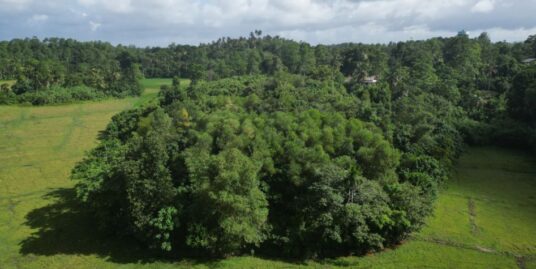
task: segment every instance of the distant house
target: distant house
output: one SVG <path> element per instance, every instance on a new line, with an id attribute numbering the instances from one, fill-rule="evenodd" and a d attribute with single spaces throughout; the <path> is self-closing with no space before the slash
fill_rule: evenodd
<path id="1" fill-rule="evenodd" d="M 362 81 L 364 83 L 368 84 L 372 84 L 377 83 L 377 80 L 378 82 L 377 76 L 365 76 Z"/>
<path id="2" fill-rule="evenodd" d="M 534 63 L 536 60 L 536 58 L 526 58 L 528 59 L 524 59 L 522 62 L 522 63 L 527 64 Z"/>

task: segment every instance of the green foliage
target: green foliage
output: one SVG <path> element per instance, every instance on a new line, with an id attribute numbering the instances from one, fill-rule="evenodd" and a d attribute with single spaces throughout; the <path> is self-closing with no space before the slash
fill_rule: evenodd
<path id="1" fill-rule="evenodd" d="M 185 100 L 186 96 L 186 90 L 185 88 L 180 86 L 180 78 L 176 77 L 174 77 L 171 86 L 167 85 L 162 85 L 160 90 L 161 102 L 164 105 L 168 105 L 178 100 Z"/>
<path id="2" fill-rule="evenodd" d="M 142 88 L 138 81 L 143 77 L 140 66 L 137 59 L 130 51 L 101 42 L 89 42 L 83 43 L 70 40 L 52 38 L 41 41 L 37 39 L 14 40 L 0 43 L 0 49 L 10 49 L 5 58 L 4 72 L 0 72 L 6 78 L 18 80 L 12 87 L 13 94 L 8 95 L 4 94 L 0 98 L 1 103 L 31 103 L 37 105 L 51 104 L 92 99 L 99 99 L 104 96 L 123 97 L 141 94 Z M 91 88 L 91 93 L 86 90 L 81 90 L 80 87 Z"/>
<path id="3" fill-rule="evenodd" d="M 231 149 L 222 151 L 215 156 L 208 153 L 199 153 L 195 147 L 186 152 L 186 164 L 192 186 L 192 203 L 188 208 L 191 221 L 188 226 L 187 244 L 193 247 L 197 247 L 209 250 L 212 254 L 232 254 L 244 249 L 248 245 L 258 245 L 264 240 L 266 231 L 268 210 L 265 195 L 260 189 L 258 174 L 260 167 L 237 149 Z"/>
<path id="4" fill-rule="evenodd" d="M 172 257 L 163 257 L 142 247 L 131 237 L 118 237 L 108 229 L 101 232 L 95 229 L 95 215 L 87 213 L 72 197 L 72 182 L 68 178 L 70 167 L 83 158 L 84 152 L 94 147 L 94 139 L 114 114 L 131 107 L 136 99 L 128 98 L 48 107 L 0 106 L 1 125 L 0 134 L 0 146 L 3 150 L 0 178 L 4 187 L 0 192 L 5 199 L 0 202 L 7 210 L 0 211 L 0 242 L 0 264 L 5 267 L 44 268 L 78 267 L 83 268 L 205 268 L 210 267 L 233 268 L 354 268 L 423 268 L 433 266 L 440 268 L 518 268 L 515 256 L 531 257 L 536 251 L 534 244 L 536 236 L 532 231 L 536 215 L 528 208 L 534 204 L 534 158 L 528 153 L 501 148 L 469 148 L 458 161 L 448 187 L 443 189 L 435 206 L 434 214 L 426 219 L 426 226 L 392 249 L 363 256 L 354 255 L 325 259 L 286 260 L 276 257 L 263 257 L 257 248 L 253 256 L 248 246 L 245 255 L 215 260 L 200 256 L 190 256 L 187 250 L 173 248 Z M 467 197 L 471 197 L 476 206 L 478 233 L 472 234 Z M 418 195 L 401 188 L 396 195 L 390 194 L 391 202 L 403 193 L 407 203 L 413 203 Z M 451 242 L 460 247 L 449 246 L 436 242 Z M 161 220 L 167 220 L 170 213 L 163 213 Z M 529 259 L 526 266 L 535 265 Z M 487 252 L 482 247 L 495 252 Z M 55 146 L 62 143 L 61 149 Z M 284 251 L 278 248 L 276 253 Z"/>
<path id="5" fill-rule="evenodd" d="M 96 100 L 107 98 L 105 94 L 95 89 L 84 86 L 77 86 L 68 88 L 53 86 L 50 89 L 41 91 L 29 92 L 25 92 L 24 94 L 16 95 L 10 95 L 16 102 L 21 103 L 28 103 L 34 105 L 42 105 L 55 104 L 68 103 L 77 101 Z M 12 100 L 6 100 L 6 103 L 11 102 L 15 102 Z"/>
<path id="6" fill-rule="evenodd" d="M 105 231 L 133 237 L 156 250 L 173 251 L 193 249 L 219 256 L 233 255 L 251 251 L 309 257 L 367 253 L 396 244 L 421 227 L 429 214 L 438 191 L 463 147 L 463 141 L 478 144 L 492 143 L 526 147 L 536 144 L 533 66 L 522 66 L 519 60 L 532 46 L 532 38 L 522 44 L 491 43 L 485 34 L 473 40 L 466 35 L 385 45 L 360 45 L 316 46 L 254 34 L 247 39 L 225 39 L 198 47 L 175 46 L 163 50 L 114 47 L 96 43 L 70 44 L 82 48 L 77 56 L 69 56 L 66 43 L 53 50 L 37 40 L 19 42 L 22 47 L 28 42 L 43 50 L 41 54 L 15 55 L 2 73 L 18 79 L 16 85 L 0 87 L 0 103 L 21 102 L 47 104 L 137 94 L 142 73 L 165 74 L 169 77 L 184 74 L 195 81 L 188 89 L 177 78 L 162 87 L 157 100 L 143 107 L 118 114 L 100 135 L 100 144 L 75 167 L 72 177 L 77 183 L 77 197 Z M 454 220 L 476 228 L 493 214 L 479 210 L 477 223 L 456 208 L 448 210 L 453 218 L 442 218 L 441 226 Z M 501 227 L 491 225 L 480 231 L 484 236 L 468 235 L 473 240 L 490 247 L 489 231 L 501 231 Z M 363 78 L 376 75 L 380 82 L 365 84 Z M 464 194 L 456 193 L 450 199 L 458 202 Z M 147 55 L 159 55 L 153 62 L 147 63 Z M 434 232 L 440 235 L 449 231 L 448 227 Z M 469 209 L 480 201 L 469 200 Z M 15 124 L 18 120 L 8 120 L 6 125 Z M 56 50 L 62 51 L 62 56 L 55 56 Z M 484 193 L 487 186 L 478 186 Z"/>
<path id="7" fill-rule="evenodd" d="M 371 249 L 379 249 L 396 242 L 421 224 L 425 202 L 409 203 L 403 195 L 386 186 L 398 183 L 396 171 L 399 155 L 376 126 L 354 118 L 356 113 L 345 102 L 356 102 L 341 85 L 328 78 L 322 81 L 280 73 L 274 78 L 253 76 L 209 82 L 199 82 L 186 91 L 174 86 L 162 89 L 159 109 L 151 107 L 126 112 L 116 116 L 101 137 L 102 141 L 119 141 L 123 150 L 118 162 L 106 162 L 114 167 L 101 173 L 98 180 L 75 169 L 74 173 L 81 193 L 87 193 L 87 185 L 98 186 L 89 195 L 95 194 L 95 200 L 83 200 L 100 216 L 106 216 L 102 223 L 113 220 L 107 227 L 132 234 L 151 245 L 167 250 L 172 246 L 187 246 L 202 249 L 214 255 L 238 254 L 249 247 L 280 248 L 290 255 L 328 255 L 347 252 L 361 253 Z M 100 167 L 103 158 L 89 157 L 78 167 Z M 416 194 L 419 187 L 406 184 L 399 188 L 414 189 Z M 99 195 L 104 189 L 111 192 L 108 199 Z M 255 98 L 266 105 L 249 106 Z M 398 199 L 390 200 L 390 193 L 396 194 Z M 97 150 L 90 155 L 99 156 Z M 100 201 L 107 201 L 103 207 Z"/>
<path id="8" fill-rule="evenodd" d="M 531 66 L 526 68 L 516 75 L 513 81 L 513 86 L 508 96 L 509 107 L 509 111 L 512 116 L 520 120 L 529 121 L 536 123 L 536 66 Z"/>
<path id="9" fill-rule="evenodd" d="M 249 39 L 223 39 L 200 47 L 176 46 L 163 50 L 144 49 L 145 54 L 173 55 L 186 51 L 176 57 L 191 65 L 173 66 L 174 74 L 187 74 L 193 81 L 189 88 L 181 87 L 179 78 L 161 87 L 158 103 L 117 115 L 101 136 L 101 145 L 73 171 L 80 199 L 97 217 L 106 229 L 134 236 L 150 246 L 164 250 L 191 248 L 218 256 L 239 254 L 252 249 L 282 255 L 315 257 L 374 251 L 398 243 L 420 227 L 430 213 L 439 190 L 465 143 L 508 143 L 517 139 L 527 144 L 534 140 L 533 77 L 531 68 L 520 68 L 512 48 L 503 44 L 492 44 L 485 34 L 474 40 L 463 33 L 455 37 L 384 45 L 346 44 L 327 48 L 252 34 Z M 118 81 L 134 81 L 139 75 L 133 52 L 122 51 L 117 57 L 119 68 L 132 71 L 120 76 Z M 162 71 L 150 63 L 151 70 L 157 74 Z M 380 82 L 369 81 L 372 75 Z M 111 156 L 105 156 L 109 146 Z M 520 121 L 511 121 L 509 115 Z"/>

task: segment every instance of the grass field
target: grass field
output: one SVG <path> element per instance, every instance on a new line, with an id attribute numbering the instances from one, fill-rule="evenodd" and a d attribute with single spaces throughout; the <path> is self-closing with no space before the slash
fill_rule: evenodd
<path id="1" fill-rule="evenodd" d="M 69 173 L 74 164 L 83 157 L 84 152 L 95 146 L 95 138 L 116 112 L 153 100 L 160 86 L 170 80 L 144 80 L 143 84 L 147 89 L 142 97 L 58 106 L 36 107 L 0 106 L 0 268 L 238 268 L 493 268 L 536 268 L 536 159 L 522 152 L 495 148 L 473 148 L 462 156 L 453 177 L 441 194 L 436 207 L 435 215 L 430 218 L 426 227 L 398 248 L 363 257 L 348 257 L 319 261 L 284 261 L 245 256 L 223 260 L 203 261 L 192 259 L 169 260 L 152 255 L 132 241 L 112 237 L 96 232 L 91 216 L 85 213 L 73 200 L 73 183 L 69 179 Z"/>
<path id="2" fill-rule="evenodd" d="M 159 90 L 162 85 L 171 85 L 171 81 L 170 79 L 162 78 L 158 78 L 154 79 L 145 79 L 141 81 L 141 83 L 145 90 L 144 89 L 144 94 L 138 99 L 135 105 L 136 106 L 137 106 L 143 103 L 149 102 L 150 100 L 154 100 L 157 95 Z M 191 80 L 187 79 L 181 79 L 181 86 L 185 87 L 189 85 Z"/>
<path id="3" fill-rule="evenodd" d="M 0 85 L 5 84 L 9 84 L 7 85 L 12 86 L 14 84 L 15 84 L 16 81 L 14 80 L 0 80 Z"/>
<path id="4" fill-rule="evenodd" d="M 166 78 L 155 78 L 151 79 L 145 79 L 141 81 L 142 86 L 146 89 L 158 89 L 163 85 L 171 85 L 171 80 Z M 191 83 L 189 79 L 180 79 L 181 83 L 180 82 L 181 86 L 187 86 Z"/>

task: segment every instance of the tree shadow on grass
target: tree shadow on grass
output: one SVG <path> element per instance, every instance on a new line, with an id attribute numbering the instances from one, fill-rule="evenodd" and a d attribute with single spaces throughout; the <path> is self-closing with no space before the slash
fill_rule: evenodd
<path id="1" fill-rule="evenodd" d="M 78 202 L 74 189 L 63 188 L 54 190 L 46 194 L 43 198 L 50 201 L 48 205 L 33 210 L 27 214 L 25 224 L 36 231 L 30 236 L 21 242 L 20 253 L 24 255 L 36 255 L 49 256 L 61 254 L 74 255 L 96 255 L 111 262 L 124 264 L 129 263 L 154 263 L 154 262 L 179 264 L 187 266 L 202 264 L 210 268 L 219 266 L 221 260 L 183 249 L 175 249 L 167 254 L 157 250 L 151 250 L 133 238 L 123 237 L 107 234 L 99 230 L 93 216 Z M 264 259 L 281 261 L 301 265 L 303 261 L 291 260 L 268 256 Z"/>
<path id="2" fill-rule="evenodd" d="M 185 258 L 150 250 L 136 240 L 107 234 L 99 230 L 91 214 L 77 201 L 74 189 L 57 189 L 46 194 L 43 198 L 52 202 L 48 205 L 33 210 L 27 214 L 25 225 L 37 230 L 30 236 L 21 242 L 20 252 L 24 255 L 30 254 L 48 256 L 60 254 L 87 255 L 96 255 L 112 262 L 121 263 L 184 262 L 190 264 L 195 264 L 201 262 L 208 264 L 216 262 L 206 258 Z"/>

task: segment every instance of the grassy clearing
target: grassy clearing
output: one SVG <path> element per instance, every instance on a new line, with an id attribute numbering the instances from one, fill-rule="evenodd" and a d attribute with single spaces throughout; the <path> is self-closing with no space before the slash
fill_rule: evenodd
<path id="1" fill-rule="evenodd" d="M 27 255 L 20 255 L 21 243 L 35 232 L 28 224 L 27 214 L 47 205 L 51 202 L 44 198 L 49 192 L 59 188 L 71 188 L 72 184 L 68 179 L 70 170 L 77 160 L 81 159 L 84 152 L 94 146 L 96 134 L 105 127 L 110 118 L 119 111 L 128 108 L 134 100 L 130 99 L 125 99 L 63 106 L 39 107 L 0 106 L 0 164 L 0 268 L 14 268 L 27 266 L 29 260 L 40 260 Z"/>
<path id="2" fill-rule="evenodd" d="M 11 87 L 12 85 L 16 83 L 16 80 L 0 80 L 0 85 L 7 84 Z"/>
<path id="3" fill-rule="evenodd" d="M 143 79 L 141 82 L 142 86 L 146 89 L 158 89 L 163 85 L 170 85 L 172 84 L 172 80 L 167 78 L 155 78 L 153 79 Z M 183 86 L 187 86 L 191 83 L 189 79 L 181 79 L 181 85 Z"/>
<path id="4" fill-rule="evenodd" d="M 473 245 L 481 248 L 519 255 L 536 256 L 536 160 L 525 154 L 511 150 L 487 148 L 473 149 L 463 156 L 457 168 L 456 177 L 449 183 L 449 188 L 439 199 L 435 217 L 429 221 L 428 226 L 421 232 L 421 236 Z M 474 204 L 473 218 L 469 217 L 470 213 L 470 201 Z"/>
<path id="5" fill-rule="evenodd" d="M 69 179 L 69 173 L 74 164 L 83 157 L 83 152 L 95 146 L 95 138 L 113 115 L 122 110 L 154 100 L 158 86 L 170 80 L 144 80 L 144 85 L 149 88 L 141 98 L 132 98 L 47 107 L 0 106 L 0 268 L 247 268 L 524 268 L 536 268 L 536 159 L 522 152 L 493 148 L 471 148 L 460 160 L 454 177 L 440 196 L 435 214 L 421 232 L 396 249 L 363 257 L 347 257 L 318 261 L 292 262 L 245 256 L 213 261 L 185 259 L 169 260 L 152 255 L 132 241 L 115 239 L 95 231 L 91 216 L 83 212 L 73 200 L 73 184 Z"/>
<path id="6" fill-rule="evenodd" d="M 163 78 L 158 78 L 154 79 L 144 79 L 140 81 L 145 90 L 143 95 L 134 103 L 134 108 L 147 103 L 152 101 L 150 100 L 155 100 L 161 86 L 164 85 L 171 85 L 172 81 L 171 79 Z M 186 79 L 181 79 L 181 83 L 182 87 L 186 87 L 190 84 L 190 80 Z"/>

